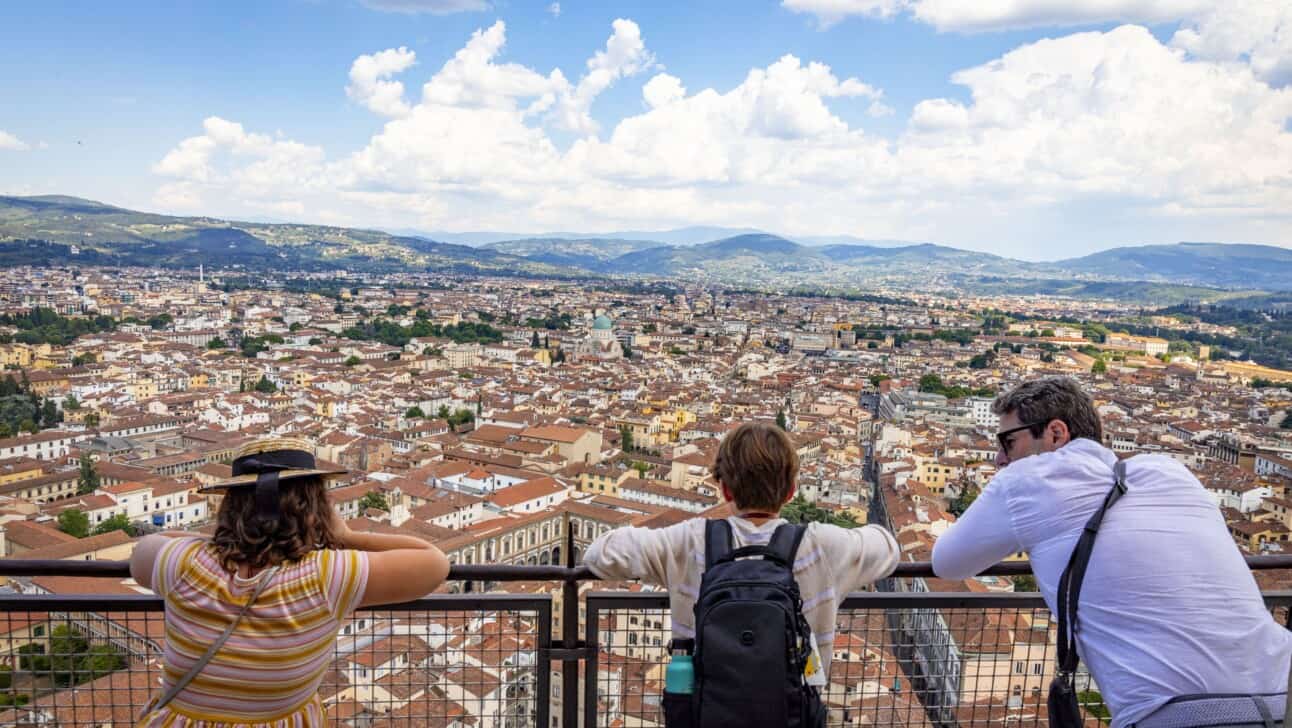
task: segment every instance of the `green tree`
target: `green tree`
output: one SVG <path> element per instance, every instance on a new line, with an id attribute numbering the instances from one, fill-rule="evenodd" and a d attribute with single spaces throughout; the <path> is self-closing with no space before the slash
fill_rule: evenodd
<path id="1" fill-rule="evenodd" d="M 163 313 L 149 318 L 147 322 L 150 327 L 155 330 L 160 330 L 168 328 L 173 322 L 173 317 L 168 313 Z"/>
<path id="2" fill-rule="evenodd" d="M 128 536 L 136 536 L 136 529 L 125 514 L 117 514 L 105 520 L 97 525 L 93 531 L 93 535 L 99 535 L 117 530 L 125 531 Z"/>
<path id="3" fill-rule="evenodd" d="M 425 414 L 419 406 L 412 406 L 407 409 L 404 415 L 405 419 L 424 418 Z"/>
<path id="4" fill-rule="evenodd" d="M 49 658 L 54 682 L 62 687 L 77 683 L 77 669 L 82 658 L 89 648 L 89 643 L 82 632 L 68 625 L 60 625 L 51 630 Z"/>
<path id="5" fill-rule="evenodd" d="M 97 413 L 88 413 L 84 419 L 84 424 L 88 427 L 97 427 L 100 423 L 100 415 Z"/>
<path id="6" fill-rule="evenodd" d="M 375 491 L 368 491 L 361 499 L 359 503 L 359 510 L 361 513 L 370 508 L 373 508 L 389 512 L 390 507 L 386 498 L 382 493 Z"/>
<path id="7" fill-rule="evenodd" d="M 638 472 L 640 478 L 644 478 L 650 467 L 648 463 L 636 460 L 631 463 L 630 467 Z"/>
<path id="8" fill-rule="evenodd" d="M 58 515 L 58 526 L 59 530 L 72 536 L 79 538 L 84 538 L 89 535 L 90 531 L 88 515 L 78 509 L 73 508 L 65 510 Z"/>
<path id="9" fill-rule="evenodd" d="M 788 503 L 781 509 L 781 517 L 792 523 L 801 523 L 818 522 L 831 524 L 846 528 L 852 528 L 859 525 L 852 517 L 844 514 L 836 514 L 832 512 L 806 500 L 800 492 Z"/>
<path id="10" fill-rule="evenodd" d="M 344 361 L 344 365 L 348 367 L 352 367 L 358 365 L 363 361 L 356 355 L 351 355 Z"/>
<path id="11" fill-rule="evenodd" d="M 619 427 L 619 431 L 621 438 L 621 449 L 625 452 L 632 452 L 634 449 L 634 442 L 632 429 L 627 425 L 622 425 Z"/>
<path id="12" fill-rule="evenodd" d="M 126 668 L 128 663 L 125 657 L 121 652 L 111 645 L 104 644 L 91 646 L 79 662 L 78 669 L 77 682 L 86 682 L 96 679 L 114 671 Z"/>
<path id="13" fill-rule="evenodd" d="M 554 357 L 553 360 L 554 363 L 562 363 L 566 361 L 566 356 L 564 350 L 558 348 Z"/>
<path id="14" fill-rule="evenodd" d="M 1111 713 L 1102 699 L 1101 695 L 1098 691 L 1088 690 L 1079 692 L 1077 695 L 1078 702 L 1089 714 L 1095 716 L 1101 724 L 1110 724 Z"/>
<path id="15" fill-rule="evenodd" d="M 66 411 L 76 411 L 80 409 L 81 404 L 78 398 L 73 394 L 69 394 L 63 403 L 63 409 Z"/>
<path id="16" fill-rule="evenodd" d="M 1292 429 L 1292 411 L 1288 411 L 1280 424 L 1280 429 Z"/>
<path id="17" fill-rule="evenodd" d="M 1107 371 L 1107 363 L 1101 358 L 1095 360 L 1092 366 L 1091 371 L 1092 374 L 1105 374 Z"/>
<path id="18" fill-rule="evenodd" d="M 535 349 L 539 348 L 540 344 L 539 336 L 537 330 L 534 330 L 531 339 L 530 347 Z"/>
<path id="19" fill-rule="evenodd" d="M 1035 577 L 1029 573 L 1024 575 L 1018 575 L 1011 577 L 1014 587 L 1015 592 L 1035 592 L 1039 591 Z"/>
<path id="20" fill-rule="evenodd" d="M 882 381 L 889 380 L 892 378 L 888 375 L 880 374 L 873 374 L 869 376 L 869 380 L 873 386 L 877 388 Z"/>
<path id="21" fill-rule="evenodd" d="M 80 456 L 79 463 L 78 486 L 77 494 L 82 495 L 92 493 L 100 487 L 101 483 L 101 479 L 97 471 L 93 460 L 88 453 L 84 453 Z"/>
<path id="22" fill-rule="evenodd" d="M 206 347 L 211 350 L 214 350 L 227 348 L 227 344 L 221 337 L 215 337 L 208 341 Z"/>
<path id="23" fill-rule="evenodd" d="M 933 393 L 940 393 L 944 388 L 942 380 L 940 376 L 933 373 L 922 375 L 919 381 L 918 388 L 920 392 Z"/>
<path id="24" fill-rule="evenodd" d="M 958 486 L 959 493 L 948 505 L 948 512 L 958 517 L 962 515 L 976 499 L 980 493 L 980 489 L 976 484 L 969 481 L 962 481 Z"/>
<path id="25" fill-rule="evenodd" d="M 457 427 L 469 423 L 474 422 L 476 414 L 469 409 L 464 408 L 460 408 L 447 418 L 449 425 L 456 431 Z"/>
<path id="26" fill-rule="evenodd" d="M 49 659 L 45 654 L 45 648 L 43 644 L 33 642 L 22 645 L 17 650 L 19 657 L 18 665 L 20 670 L 37 673 L 49 672 Z"/>
<path id="27" fill-rule="evenodd" d="M 85 353 L 74 356 L 71 362 L 73 366 L 82 366 L 96 362 L 96 356 L 92 353 Z"/>
<path id="28" fill-rule="evenodd" d="M 776 424 L 781 430 L 786 431 L 788 430 L 788 425 L 786 416 L 783 410 L 778 410 L 776 420 Z"/>
<path id="29" fill-rule="evenodd" d="M 441 405 L 436 414 L 437 418 L 445 420 L 448 420 L 451 415 L 451 413 L 447 405 Z"/>
<path id="30" fill-rule="evenodd" d="M 8 665 L 0 665 L 0 690 L 7 690 L 11 688 L 12 684 L 12 676 L 13 668 Z"/>
<path id="31" fill-rule="evenodd" d="M 255 358 L 259 353 L 269 349 L 265 339 L 258 337 L 246 337 L 241 340 L 240 350 L 243 357 L 248 358 Z"/>
<path id="32" fill-rule="evenodd" d="M 53 398 L 46 398 L 42 405 L 40 411 L 41 426 L 45 428 L 50 428 L 63 421 L 63 414 L 58 408 Z"/>
<path id="33" fill-rule="evenodd" d="M 254 387 L 254 390 L 261 393 L 269 394 L 276 393 L 278 389 L 276 385 L 266 377 L 268 376 L 263 374 Z"/>
<path id="34" fill-rule="evenodd" d="M 19 431 L 35 434 L 39 431 L 39 427 L 34 420 L 30 418 L 25 418 L 19 424 Z"/>

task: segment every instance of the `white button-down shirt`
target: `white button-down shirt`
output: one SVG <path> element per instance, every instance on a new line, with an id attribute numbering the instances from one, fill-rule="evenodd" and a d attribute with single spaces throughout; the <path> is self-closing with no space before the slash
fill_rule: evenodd
<path id="1" fill-rule="evenodd" d="M 1113 728 L 1121 728 L 1142 718 L 1174 696 L 1201 693 L 1265 693 L 1285 691 L 1292 654 L 1292 633 L 1276 623 L 1264 605 L 1253 576 L 1228 533 L 1219 509 L 1197 479 L 1181 464 L 1166 456 L 1140 455 L 1127 462 L 1127 494 L 1110 508 L 1099 531 L 1084 582 L 1079 609 L 1078 649 L 1113 716 Z M 1038 586 L 1051 610 L 1055 608 L 1058 583 L 1082 529 L 1112 487 L 1115 454 L 1090 439 L 1078 439 L 1056 451 L 1020 459 L 999 472 L 964 515 L 934 544 L 933 569 L 941 578 L 966 579 L 1014 552 L 1028 551 Z"/>

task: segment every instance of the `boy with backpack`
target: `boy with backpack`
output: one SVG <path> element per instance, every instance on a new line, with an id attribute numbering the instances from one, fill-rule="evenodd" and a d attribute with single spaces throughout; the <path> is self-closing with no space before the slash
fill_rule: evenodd
<path id="1" fill-rule="evenodd" d="M 794 496 L 799 465 L 795 448 L 784 431 L 768 424 L 747 423 L 727 434 L 719 449 L 713 471 L 725 497 L 737 514 L 722 520 L 692 519 L 664 529 L 624 528 L 605 533 L 588 547 L 583 562 L 601 579 L 636 579 L 666 588 L 669 592 L 674 645 L 694 646 L 695 686 L 687 713 L 696 726 L 824 726 L 825 712 L 818 694 L 826 683 L 839 603 L 851 592 L 893 572 L 901 550 L 889 531 L 874 525 L 850 529 L 819 523 L 796 526 L 779 517 L 780 509 Z M 670 728 L 682 724 L 674 708 L 666 704 Z"/>

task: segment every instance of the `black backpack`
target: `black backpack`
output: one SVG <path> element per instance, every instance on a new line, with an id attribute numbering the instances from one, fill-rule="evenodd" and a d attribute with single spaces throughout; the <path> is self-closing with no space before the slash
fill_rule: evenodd
<path id="1" fill-rule="evenodd" d="M 812 651 L 812 633 L 802 611 L 802 599 L 792 571 L 796 553 L 807 529 L 804 525 L 780 524 L 767 546 L 747 546 L 733 551 L 731 525 L 725 520 L 706 521 L 705 570 L 694 610 L 696 630 L 694 654 L 695 684 L 692 707 L 693 725 L 705 728 L 818 728 L 825 725 L 826 711 L 817 688 L 805 683 L 804 671 Z"/>

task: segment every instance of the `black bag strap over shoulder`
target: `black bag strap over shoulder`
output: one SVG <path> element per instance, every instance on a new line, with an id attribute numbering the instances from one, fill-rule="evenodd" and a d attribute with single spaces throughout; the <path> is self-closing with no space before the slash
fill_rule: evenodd
<path id="1" fill-rule="evenodd" d="M 1076 637 L 1078 629 L 1078 607 L 1083 581 L 1093 549 L 1096 536 L 1106 513 L 1126 492 L 1126 461 L 1119 461 L 1114 468 L 1114 485 L 1102 503 L 1085 525 L 1059 582 L 1057 598 L 1058 626 L 1057 650 L 1060 677 L 1070 681 L 1079 663 Z"/>
<path id="2" fill-rule="evenodd" d="M 733 550 L 733 538 L 730 524 L 724 519 L 711 519 L 706 522 L 705 543 L 705 571 L 718 564 L 737 559 L 758 556 L 778 562 L 792 570 L 798 549 L 806 532 L 806 526 L 801 524 L 784 523 L 777 527 L 766 546 L 750 545 Z"/>
<path id="3" fill-rule="evenodd" d="M 784 523 L 777 527 L 769 542 L 768 547 L 784 560 L 792 570 L 793 568 L 797 552 L 807 530 L 806 525 L 789 523 Z"/>
<path id="4" fill-rule="evenodd" d="M 705 542 L 705 572 L 711 570 L 719 561 L 727 558 L 732 553 L 732 532 L 730 524 L 724 519 L 711 519 L 706 521 Z"/>

